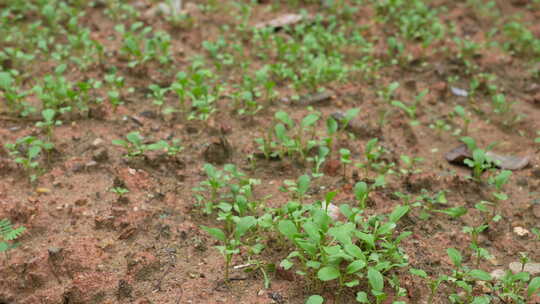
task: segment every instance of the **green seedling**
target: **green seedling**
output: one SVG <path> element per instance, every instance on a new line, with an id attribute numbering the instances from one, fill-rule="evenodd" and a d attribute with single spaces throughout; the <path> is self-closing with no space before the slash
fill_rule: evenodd
<path id="1" fill-rule="evenodd" d="M 481 149 L 476 146 L 476 142 L 470 137 L 462 137 L 461 141 L 465 143 L 470 151 L 472 151 L 472 159 L 465 159 L 464 163 L 468 166 L 473 169 L 473 175 L 472 175 L 475 180 L 480 181 L 482 176 L 483 172 L 493 167 L 493 163 L 491 159 L 487 156 L 485 151 Z"/>
<path id="2" fill-rule="evenodd" d="M 446 275 L 440 275 L 435 279 L 430 278 L 427 273 L 423 270 L 420 269 L 410 268 L 409 271 L 412 274 L 428 281 L 428 285 L 430 290 L 430 294 L 427 303 L 429 304 L 433 304 L 434 300 L 436 294 L 438 289 L 442 283 L 449 280 L 449 277 Z"/>
<path id="3" fill-rule="evenodd" d="M 43 121 L 38 122 L 37 121 L 36 126 L 42 128 L 46 130 L 47 134 L 49 140 L 52 140 L 54 127 L 62 125 L 62 121 L 57 120 L 55 119 L 56 111 L 52 109 L 46 109 L 42 111 L 42 115 Z"/>
<path id="4" fill-rule="evenodd" d="M 152 33 L 152 28 L 148 26 L 145 28 L 143 22 L 134 22 L 128 30 L 123 24 L 115 25 L 115 30 L 121 35 L 123 43 L 120 53 L 131 61 L 127 65 L 132 68 L 152 60 L 160 63 L 161 64 L 165 64 L 171 61 L 170 47 L 171 39 L 167 33 L 161 32 Z"/>
<path id="5" fill-rule="evenodd" d="M 129 193 L 129 190 L 125 188 L 121 187 L 114 187 L 109 190 L 113 193 L 114 193 L 120 197 L 122 197 Z"/>
<path id="6" fill-rule="evenodd" d="M 453 248 L 447 249 L 447 253 L 454 266 L 452 273 L 448 278 L 447 282 L 450 282 L 453 293 L 448 297 L 452 303 L 473 303 L 475 296 L 473 292 L 473 288 L 476 281 L 489 281 L 492 279 L 490 274 L 478 269 L 471 269 L 463 264 L 463 258 L 460 252 Z"/>
<path id="7" fill-rule="evenodd" d="M 401 174 L 405 175 L 416 174 L 422 172 L 417 166 L 419 164 L 423 162 L 425 158 L 417 157 L 412 157 L 405 155 L 400 155 L 400 159 L 403 164 L 402 168 L 399 170 Z"/>
<path id="8" fill-rule="evenodd" d="M 9 143 L 4 146 L 9 152 L 10 156 L 14 159 L 15 163 L 21 165 L 28 174 L 31 182 L 34 182 L 37 178 L 44 170 L 40 165 L 39 159 L 40 155 L 43 150 L 48 151 L 52 150 L 54 147 L 53 143 L 43 141 L 31 136 L 20 138 L 14 143 Z"/>
<path id="9" fill-rule="evenodd" d="M 307 156 L 311 149 L 317 146 L 318 142 L 315 138 L 315 126 L 321 116 L 317 113 L 310 113 L 303 118 L 298 125 L 285 111 L 279 111 L 275 113 L 276 123 L 273 128 L 275 141 L 274 143 L 266 144 L 266 147 L 270 146 L 274 146 L 278 148 L 278 153 L 282 159 L 286 155 L 290 157 L 294 156 L 298 157 L 301 161 L 307 160 Z"/>
<path id="10" fill-rule="evenodd" d="M 375 303 L 381 303 L 387 296 L 384 290 L 386 280 L 385 276 L 391 269 L 404 267 L 408 263 L 398 247 L 401 240 L 411 234 L 406 232 L 402 233 L 396 239 L 392 236 L 397 222 L 410 210 L 406 206 L 397 206 L 387 218 L 378 216 L 356 222 L 348 222 L 332 221 L 326 210 L 322 209 L 320 203 L 311 206 L 307 206 L 307 210 L 298 210 L 300 213 L 277 222 L 277 230 L 290 241 L 294 247 L 287 257 L 280 264 L 283 268 L 288 269 L 295 267 L 298 275 L 324 282 L 336 281 L 339 287 L 336 293 L 338 298 L 344 288 L 355 288 L 364 282 L 368 284 L 371 297 L 375 298 Z M 367 293 L 363 292 L 356 297 L 362 303 L 369 303 L 369 297 Z M 351 216 L 347 212 L 352 209 L 344 208 L 346 217 Z M 328 207 L 329 198 L 324 201 Z M 336 194 L 328 193 L 331 197 Z"/>
<path id="11" fill-rule="evenodd" d="M 417 117 L 417 113 L 418 105 L 423 98 L 429 93 L 429 89 L 426 89 L 422 91 L 415 97 L 415 101 L 410 105 L 407 105 L 400 101 L 394 100 L 391 102 L 391 106 L 392 105 L 399 108 L 404 111 L 407 115 L 412 121 L 411 124 L 416 125 L 420 124 L 418 123 L 420 122 L 416 121 Z"/>
<path id="12" fill-rule="evenodd" d="M 447 132 L 451 130 L 451 127 L 445 120 L 441 119 L 436 119 L 434 122 L 429 125 L 430 128 L 436 130 L 437 137 L 441 137 L 443 132 Z"/>
<path id="13" fill-rule="evenodd" d="M 488 251 L 484 248 L 480 247 L 478 241 L 478 236 L 489 227 L 485 224 L 481 224 L 473 227 L 469 226 L 463 227 L 463 231 L 471 236 L 471 241 L 470 248 L 473 252 L 472 256 L 476 256 L 476 267 L 478 267 L 480 263 L 481 259 L 485 259 L 491 256 Z"/>
<path id="14" fill-rule="evenodd" d="M 400 84 L 397 82 L 393 82 L 387 87 L 385 87 L 378 91 L 377 90 L 377 95 L 384 101 L 389 104 L 391 104 L 394 98 L 396 90 L 399 88 Z"/>
<path id="15" fill-rule="evenodd" d="M 293 199 L 297 199 L 301 202 L 303 202 L 306 195 L 309 189 L 311 182 L 311 178 L 307 175 L 303 175 L 299 177 L 298 177 L 297 181 L 287 180 L 284 181 L 285 187 L 281 187 L 280 190 L 286 192 L 292 192 L 293 194 Z"/>
<path id="16" fill-rule="evenodd" d="M 468 133 L 468 128 L 471 121 L 471 116 L 467 114 L 465 110 L 462 106 L 458 105 L 454 108 L 454 113 L 458 115 L 463 121 L 463 135 L 467 135 Z"/>
<path id="17" fill-rule="evenodd" d="M 347 165 L 351 163 L 351 154 L 350 150 L 343 148 L 339 150 L 340 154 L 340 160 L 342 164 L 343 168 L 343 178 L 346 179 L 346 173 Z"/>
<path id="18" fill-rule="evenodd" d="M 153 99 L 153 104 L 157 106 L 158 106 L 160 112 L 162 112 L 163 107 L 165 103 L 165 96 L 166 94 L 169 90 L 169 88 L 162 88 L 158 85 L 154 84 L 150 84 L 148 88 L 152 93 L 148 95 Z"/>
<path id="19" fill-rule="evenodd" d="M 9 219 L 0 219 L 0 252 L 4 252 L 7 260 L 8 258 L 8 250 L 13 249 L 17 247 L 17 243 L 12 242 L 19 238 L 26 229 L 25 227 L 21 226 L 17 228 L 13 227 Z"/>
<path id="20" fill-rule="evenodd" d="M 25 92 L 23 92 L 15 85 L 15 80 L 11 74 L 7 72 L 0 72 L 0 92 L 2 92 L 2 95 L 6 102 L 9 111 L 16 114 L 20 114 L 22 116 L 26 116 L 35 110 L 28 105 L 28 104 L 24 102 L 24 98 L 29 94 Z"/>
<path id="21" fill-rule="evenodd" d="M 386 174 L 395 163 L 389 163 L 380 160 L 383 155 L 386 151 L 382 146 L 378 145 L 378 138 L 373 138 L 367 142 L 364 151 L 364 156 L 366 163 L 360 164 L 355 164 L 355 166 L 360 168 L 364 168 L 367 177 L 370 168 L 374 170 L 381 174 Z"/>
<path id="22" fill-rule="evenodd" d="M 216 247 L 225 258 L 225 264 L 224 269 L 225 273 L 224 278 L 225 283 L 228 284 L 229 280 L 229 269 L 233 256 L 240 253 L 240 247 L 243 245 L 242 240 L 245 234 L 257 224 L 256 218 L 252 216 L 245 216 L 237 219 L 234 223 L 235 227 L 233 233 L 225 233 L 222 229 L 203 226 L 201 228 L 223 244 Z"/>
<path id="23" fill-rule="evenodd" d="M 314 163 L 314 166 L 312 170 L 312 175 L 314 178 L 321 177 L 325 174 L 320 172 L 323 164 L 326 160 L 326 156 L 330 153 L 330 149 L 325 146 L 320 146 L 317 155 L 316 155 L 312 157 L 308 157 L 307 160 Z"/>
<path id="24" fill-rule="evenodd" d="M 534 141 L 535 143 L 540 144 L 540 131 L 537 131 L 537 135 L 539 135 L 539 137 L 537 137 Z"/>
<path id="25" fill-rule="evenodd" d="M 365 182 L 359 182 L 355 184 L 353 191 L 356 199 L 358 203 L 360 209 L 363 210 L 366 208 L 367 201 L 369 197 L 369 194 L 374 190 L 381 187 L 384 187 L 386 183 L 385 180 L 384 175 L 381 175 L 376 178 L 374 183 L 373 184 L 368 186 Z"/>
<path id="26" fill-rule="evenodd" d="M 139 134 L 141 133 L 134 131 L 136 132 L 131 132 L 126 135 L 126 140 L 120 139 L 113 140 L 112 143 L 119 146 L 123 147 L 126 151 L 125 158 L 132 158 L 142 156 L 144 156 L 147 151 L 152 151 L 163 150 L 167 151 L 171 148 L 166 141 L 161 140 L 157 142 L 150 144 L 144 144 L 144 138 Z"/>

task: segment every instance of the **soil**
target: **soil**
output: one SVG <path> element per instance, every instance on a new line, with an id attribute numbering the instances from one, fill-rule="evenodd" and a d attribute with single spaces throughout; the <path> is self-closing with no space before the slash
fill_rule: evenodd
<path id="1" fill-rule="evenodd" d="M 282 109 L 298 120 L 310 112 L 306 106 L 280 102 L 293 91 L 284 83 L 278 87 L 281 96 L 250 117 L 236 115 L 225 98 L 219 100 L 217 110 L 207 121 L 188 120 L 182 117 L 161 115 L 146 94 L 148 85 L 154 83 L 169 84 L 177 72 L 186 68 L 192 55 L 207 54 L 201 46 L 202 41 L 216 39 L 222 25 L 236 24 L 235 16 L 219 13 L 226 3 L 219 3 L 217 12 L 205 13 L 192 7 L 193 25 L 174 28 L 161 16 L 149 17 L 145 14 L 155 3 L 140 1 L 132 3 L 141 13 L 140 20 L 153 27 L 171 32 L 174 68 L 165 70 L 157 64 L 149 63 L 139 70 L 129 69 L 126 62 L 113 57 L 84 71 L 70 65 L 67 75 L 72 80 L 103 76 L 107 66 L 117 66 L 128 87 L 136 88 L 123 105 L 114 110 L 107 102 L 96 106 L 89 117 L 67 119 L 54 130 L 55 151 L 35 183 L 30 183 L 26 172 L 12 161 L 4 150 L 0 156 L 0 216 L 28 229 L 18 240 L 19 247 L 9 251 L 0 264 L 0 304 L 152 303 L 302 303 L 313 293 L 322 294 L 329 303 L 338 303 L 331 286 L 317 289 L 302 278 L 278 271 L 270 273 L 271 285 L 266 289 L 261 273 L 231 270 L 231 283 L 223 284 L 224 259 L 214 247 L 219 244 L 201 229 L 201 225 L 220 227 L 222 222 L 199 211 L 192 189 L 206 178 L 202 165 L 210 161 L 220 168 L 226 163 L 234 164 L 247 175 L 261 180 L 261 185 L 255 187 L 255 196 L 274 208 L 287 202 L 289 195 L 280 191 L 284 180 L 293 180 L 312 169 L 291 158 L 264 160 L 254 141 L 272 127 L 274 113 Z M 445 189 L 449 207 L 465 205 L 470 211 L 458 220 L 436 212 L 427 220 L 422 220 L 417 209 L 400 222 L 399 230 L 413 232 L 401 245 L 412 267 L 423 269 L 431 275 L 450 274 L 452 266 L 445 249 L 452 247 L 462 251 L 468 264 L 470 236 L 462 232 L 464 226 L 477 225 L 480 215 L 473 205 L 483 200 L 491 200 L 491 188 L 484 182 L 499 172 L 495 170 L 484 173 L 482 182 L 471 180 L 469 168 L 448 164 L 444 154 L 460 144 L 459 137 L 445 131 L 440 133 L 428 126 L 438 119 L 449 122 L 453 130 L 460 128 L 461 119 L 448 120 L 455 105 L 471 106 L 471 99 L 452 94 L 451 87 L 469 88 L 469 80 L 465 75 L 455 83 L 446 83 L 449 75 L 462 73 L 463 67 L 457 61 L 449 38 L 426 48 L 410 42 L 404 51 L 412 58 L 405 64 L 386 66 L 377 71 L 376 79 L 366 80 L 359 76 L 344 82 L 332 82 L 323 86 L 334 95 L 327 101 L 310 105 L 324 117 L 359 106 L 361 111 L 355 121 L 368 136 L 342 136 L 336 146 L 351 150 L 353 162 L 362 162 L 365 143 L 374 136 L 389 151 L 385 157 L 396 163 L 395 171 L 406 168 L 400 155 L 424 158 L 410 173 L 389 176 L 385 189 L 375 191 L 370 197 L 368 214 L 386 214 L 401 202 L 394 192 L 418 195 L 425 189 L 431 194 Z M 526 115 L 518 122 L 506 126 L 492 111 L 488 94 L 482 91 L 474 98 L 475 111 L 468 132 L 481 148 L 497 141 L 496 152 L 507 155 L 528 156 L 530 161 L 526 168 L 514 171 L 505 190 L 509 198 L 498 206 L 503 219 L 480 236 L 480 244 L 494 256 L 477 267 L 489 272 L 519 260 L 520 252 L 526 252 L 531 261 L 540 261 L 539 243 L 530 231 L 540 224 L 540 148 L 534 141 L 540 128 L 540 78 L 530 73 L 530 58 L 512 55 L 501 49 L 480 49 L 474 60 L 480 70 L 497 76 L 496 83 L 514 103 L 511 111 Z M 457 36 L 468 37 L 479 43 L 490 42 L 487 33 L 500 22 L 475 11 L 464 1 L 433 1 L 433 5 L 446 6 L 447 11 L 439 17 L 447 24 L 454 24 Z M 351 166 L 344 171 L 337 154 L 330 156 L 324 168 L 325 176 L 315 181 L 313 187 L 337 190 L 335 205 L 354 201 L 352 188 L 357 181 L 375 178 Z M 134 160 L 126 160 L 123 149 L 110 143 L 133 131 L 141 132 L 148 142 L 169 138 L 180 138 L 184 151 L 173 157 L 154 152 Z M 411 125 L 406 115 L 397 108 L 391 111 L 382 125 L 377 120 L 382 101 L 375 92 L 394 81 L 402 83 L 394 98 L 409 101 L 425 88 L 430 90 L 418 110 L 418 124 Z M 110 50 L 117 50 L 119 41 L 107 38 L 114 33 L 115 22 L 98 7 L 88 7 L 79 23 L 93 30 L 91 36 Z M 505 19 L 518 13 L 539 40 L 540 9 L 529 1 L 497 0 L 496 4 Z M 0 141 L 6 143 L 31 134 L 43 134 L 33 121 L 3 114 L 0 120 Z M 368 4 L 353 15 L 359 26 L 370 25 L 365 34 L 379 43 L 374 51 L 384 52 L 388 29 L 374 21 L 374 9 Z M 285 5 L 274 11 L 268 9 L 270 0 L 253 6 L 251 25 L 303 8 L 312 13 L 324 13 L 321 5 L 308 3 L 296 8 Z M 400 300 L 410 303 L 425 303 L 429 291 L 426 282 L 403 271 L 397 273 L 408 294 Z M 263 255 L 266 262 L 278 264 L 288 253 L 270 246 Z M 53 72 L 54 63 L 43 62 L 27 71 L 34 78 Z M 448 290 L 443 286 L 436 297 L 435 303 L 447 303 Z M 130 191 L 122 198 L 109 190 L 114 187 L 124 187 Z M 312 201 L 324 199 L 325 191 L 314 191 L 308 198 Z M 237 255 L 233 260 L 232 266 L 245 264 L 246 255 Z M 513 230 L 520 226 L 530 232 L 520 237 Z M 233 83 L 240 78 L 231 71 L 226 82 Z M 380 54 L 381 61 L 389 60 L 388 55 Z"/>

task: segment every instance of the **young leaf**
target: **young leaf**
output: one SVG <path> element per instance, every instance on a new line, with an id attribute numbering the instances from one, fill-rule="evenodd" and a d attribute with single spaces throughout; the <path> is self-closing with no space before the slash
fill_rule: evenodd
<path id="1" fill-rule="evenodd" d="M 389 216 L 389 221 L 396 223 L 405 215 L 409 212 L 410 208 L 409 206 L 404 206 L 400 205 L 395 208 Z"/>
<path id="2" fill-rule="evenodd" d="M 381 273 L 376 269 L 372 267 L 371 267 L 367 269 L 369 270 L 367 275 L 369 283 L 373 290 L 378 291 L 382 291 L 384 287 L 384 279 Z"/>
<path id="3" fill-rule="evenodd" d="M 528 297 L 530 297 L 534 294 L 536 294 L 540 292 L 540 277 L 535 277 L 530 281 L 528 285 L 527 290 Z"/>
<path id="4" fill-rule="evenodd" d="M 488 281 L 492 279 L 490 274 L 484 271 L 476 269 L 474 269 L 468 272 L 468 275 L 477 280 Z"/>
<path id="5" fill-rule="evenodd" d="M 247 217 L 242 217 L 236 225 L 235 233 L 235 237 L 238 238 L 242 237 L 251 227 L 255 225 L 257 221 L 256 221 L 255 217 L 251 216 L 245 216 Z"/>
<path id="6" fill-rule="evenodd" d="M 359 291 L 356 296 L 356 301 L 360 303 L 369 303 L 369 301 L 366 293 L 362 291 Z"/>
<path id="7" fill-rule="evenodd" d="M 310 126 L 317 122 L 319 118 L 319 115 L 314 113 L 312 113 L 304 117 L 304 118 L 301 123 L 302 127 L 305 128 Z"/>
<path id="8" fill-rule="evenodd" d="M 218 240 L 224 243 L 228 240 L 227 239 L 224 233 L 221 229 L 217 228 L 212 228 L 204 226 L 201 226 L 202 229 Z"/>
<path id="9" fill-rule="evenodd" d="M 361 260 L 355 260 L 347 266 L 346 271 L 347 274 L 352 274 L 357 272 L 362 269 L 367 265 L 365 261 Z"/>
<path id="10" fill-rule="evenodd" d="M 321 304 L 325 301 L 324 300 L 321 296 L 317 295 L 311 295 L 306 302 L 306 304 Z"/>
<path id="11" fill-rule="evenodd" d="M 328 281 L 333 280 L 339 277 L 340 277 L 340 273 L 339 269 L 333 266 L 327 266 L 320 269 L 317 274 L 319 279 L 322 281 Z"/>
<path id="12" fill-rule="evenodd" d="M 427 273 L 424 270 L 412 268 L 408 271 L 412 274 L 422 278 L 427 279 L 428 277 Z"/>
<path id="13" fill-rule="evenodd" d="M 278 230 L 284 235 L 293 241 L 294 237 L 298 234 L 298 231 L 295 225 L 292 221 L 288 220 L 283 220 L 278 223 Z"/>
<path id="14" fill-rule="evenodd" d="M 438 210 L 434 210 L 437 212 L 443 213 L 448 215 L 452 217 L 452 218 L 456 218 L 460 217 L 464 215 L 468 212 L 468 209 L 462 206 L 458 206 L 460 207 L 454 207 L 446 209 Z"/>
<path id="15" fill-rule="evenodd" d="M 448 256 L 449 256 L 452 261 L 453 264 L 458 267 L 461 267 L 462 259 L 462 257 L 460 253 L 454 248 L 448 248 L 447 251 Z"/>

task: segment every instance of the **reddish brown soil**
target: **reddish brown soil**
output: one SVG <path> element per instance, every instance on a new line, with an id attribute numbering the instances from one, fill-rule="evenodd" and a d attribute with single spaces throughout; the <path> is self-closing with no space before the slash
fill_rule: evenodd
<path id="1" fill-rule="evenodd" d="M 235 271 L 230 275 L 236 279 L 226 288 L 223 283 L 223 258 L 213 246 L 217 243 L 200 229 L 200 225 L 221 225 L 212 217 L 204 216 L 194 208 L 195 201 L 191 189 L 205 179 L 203 148 L 216 141 L 219 128 L 230 130 L 226 137 L 232 148 L 232 157 L 227 162 L 235 164 L 249 176 L 261 179 L 263 185 L 256 187 L 256 197 L 269 197 L 268 206 L 279 206 L 289 199 L 279 189 L 284 179 L 295 179 L 307 170 L 291 160 L 249 162 L 246 155 L 258 152 L 253 141 L 269 128 L 275 110 L 284 109 L 296 119 L 308 113 L 307 109 L 274 103 L 250 119 L 231 114 L 226 100 L 220 100 L 218 112 L 205 123 L 179 119 L 146 118 L 141 116 L 142 111 L 156 111 L 143 90 L 136 90 L 125 105 L 114 111 L 108 106 L 101 106 L 104 117 L 74 120 L 56 128 L 54 139 L 58 152 L 35 184 L 29 184 L 26 174 L 5 156 L 0 157 L 0 216 L 29 229 L 19 240 L 20 246 L 9 253 L 0 266 L 0 304 L 105 303 L 272 303 L 282 295 L 285 303 L 304 303 L 307 296 L 315 292 L 324 295 L 329 303 L 336 303 L 331 288 L 314 291 L 306 281 L 296 278 L 292 281 L 271 272 L 271 288 L 264 289 L 262 275 Z M 345 83 L 332 83 L 325 87 L 337 93 L 329 105 L 315 107 L 326 117 L 333 111 L 361 107 L 360 122 L 375 125 L 380 102 L 375 89 L 393 81 L 402 82 L 396 98 L 408 101 L 425 87 L 431 90 L 420 110 L 418 126 L 411 126 L 402 112 L 397 110 L 391 113 L 386 124 L 375 134 L 398 163 L 402 154 L 426 159 L 418 167 L 422 173 L 390 177 L 386 189 L 372 193 L 369 214 L 389 212 L 400 200 L 392 193 L 397 191 L 418 194 L 422 188 L 434 192 L 445 189 L 450 206 L 468 206 L 471 212 L 456 221 L 439 213 L 423 222 L 415 211 L 403 221 L 401 229 L 414 232 L 402 245 L 412 265 L 434 275 L 450 272 L 451 264 L 444 250 L 452 246 L 466 253 L 471 238 L 461 231 L 463 226 L 476 224 L 479 214 L 473 210 L 474 204 L 490 197 L 486 186 L 465 178 L 471 171 L 447 163 L 443 154 L 458 143 L 458 137 L 446 132 L 439 135 L 428 127 L 435 117 L 446 118 L 456 104 L 466 104 L 467 100 L 453 95 L 445 81 L 448 74 L 459 67 L 452 63 L 450 55 L 435 51 L 450 42 L 442 41 L 426 49 L 408 45 L 406 52 L 426 63 L 422 66 L 388 67 L 378 72 L 377 85 L 358 76 Z M 527 60 L 493 49 L 487 49 L 475 60 L 481 70 L 498 75 L 497 84 L 514 103 L 513 111 L 527 115 L 518 123 L 508 128 L 491 117 L 475 115 L 468 132 L 483 147 L 497 140 L 497 151 L 505 154 L 529 155 L 531 164 L 523 170 L 515 171 L 506 189 L 509 197 L 500 207 L 504 220 L 480 237 L 480 242 L 495 257 L 479 266 L 487 272 L 519 259 L 519 252 L 527 252 L 531 260 L 540 262 L 540 252 L 532 234 L 518 238 L 512 227 L 539 227 L 540 153 L 532 139 L 540 128 L 539 90 L 527 90 L 540 82 L 524 73 L 529 67 Z M 228 14 L 199 14 L 193 27 L 175 30 L 158 18 L 143 20 L 154 27 L 171 31 L 176 66 L 181 70 L 191 55 L 203 53 L 200 42 L 217 36 L 221 25 L 236 22 Z M 124 150 L 109 143 L 132 131 L 139 131 L 150 140 L 172 137 L 181 139 L 185 150 L 174 159 L 151 156 L 149 160 L 127 161 L 122 157 Z M 498 21 L 476 15 L 461 1 L 437 1 L 449 8 L 442 18 L 457 25 L 457 35 L 468 35 L 477 42 L 486 42 L 486 32 Z M 354 170 L 349 168 L 346 178 L 342 177 L 340 163 L 334 160 L 326 168 L 327 175 L 314 184 L 339 191 L 336 204 L 353 201 Z M 130 87 L 145 88 L 151 83 L 170 82 L 176 71 L 167 74 L 151 64 L 140 74 L 132 73 L 123 62 L 115 62 Z M 92 37 L 112 49 L 118 48 L 117 42 L 108 40 L 115 24 L 98 9 L 89 9 L 83 21 L 93 31 Z M 0 119 L 0 139 L 3 144 L 23 136 L 42 132 L 31 122 L 14 119 Z M 423 303 L 428 292 L 426 283 L 404 271 L 400 277 L 408 292 L 407 303 Z M 538 29 L 539 12 L 502 0 L 496 2 L 504 15 L 520 13 Z M 371 10 L 362 8 L 356 15 L 359 24 L 374 24 L 368 31 L 374 37 L 384 34 L 384 29 L 374 23 Z M 367 138 L 341 140 L 337 145 L 351 149 L 354 159 L 360 160 Z M 288 11 L 286 7 L 269 15 L 261 4 L 253 13 L 254 23 Z M 122 185 L 130 191 L 123 201 L 108 190 L 115 185 Z M 264 257 L 277 264 L 288 253 L 269 250 Z M 103 148 L 109 156 L 90 167 L 84 166 Z M 477 98 L 477 106 L 490 114 L 489 98 L 480 94 Z M 84 75 L 96 77 L 103 74 L 103 67 L 97 65 Z M 50 72 L 52 67 L 45 63 L 33 74 L 37 77 Z M 448 303 L 442 287 L 437 303 Z M 244 264 L 243 256 L 236 256 L 232 265 Z M 85 76 L 72 69 L 73 80 Z M 320 199 L 325 193 L 312 194 L 311 200 Z M 464 80 L 452 86 L 469 87 Z M 284 87 L 280 90 L 285 97 L 290 90 Z M 97 147 L 92 144 L 97 138 L 103 141 Z"/>

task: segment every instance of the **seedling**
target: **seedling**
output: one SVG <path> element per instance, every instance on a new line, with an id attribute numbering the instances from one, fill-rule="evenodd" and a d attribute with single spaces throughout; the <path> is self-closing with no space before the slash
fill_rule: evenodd
<path id="1" fill-rule="evenodd" d="M 354 189 L 354 194 L 357 201 L 361 210 L 363 210 L 366 208 L 366 204 L 370 193 L 377 188 L 386 186 L 385 185 L 385 179 L 383 175 L 381 175 L 376 178 L 374 183 L 373 184 L 368 186 L 365 182 L 359 182 L 355 184 Z"/>
<path id="2" fill-rule="evenodd" d="M 204 226 L 200 227 L 223 244 L 216 247 L 225 258 L 225 264 L 224 269 L 225 273 L 224 278 L 225 283 L 228 284 L 229 280 L 229 269 L 233 256 L 240 253 L 240 247 L 243 245 L 242 238 L 257 222 L 256 218 L 252 216 L 248 216 L 239 218 L 234 222 L 235 228 L 233 233 L 227 234 L 219 228 L 211 228 Z"/>
<path id="3" fill-rule="evenodd" d="M 125 157 L 130 159 L 135 157 L 144 156 L 147 151 L 152 151 L 163 150 L 168 152 L 173 151 L 173 156 L 176 152 L 181 151 L 181 146 L 173 146 L 172 149 L 167 142 L 163 140 L 161 140 L 151 144 L 145 144 L 144 139 L 139 132 L 134 131 L 127 134 L 126 136 L 126 140 L 120 139 L 116 139 L 111 142 L 114 144 L 123 147 L 126 151 Z"/>
<path id="4" fill-rule="evenodd" d="M 62 125 L 62 121 L 56 120 L 54 118 L 56 114 L 56 111 L 52 109 L 46 109 L 42 111 L 42 113 L 43 121 L 38 122 L 37 121 L 36 126 L 42 128 L 46 130 L 49 141 L 52 140 L 53 132 L 55 126 L 57 126 Z"/>
<path id="5" fill-rule="evenodd" d="M 148 96 L 152 98 L 153 98 L 153 104 L 158 106 L 160 112 L 162 112 L 163 107 L 165 102 L 165 96 L 166 94 L 169 90 L 169 88 L 162 88 L 158 85 L 154 84 L 150 84 L 149 89 L 153 92 Z"/>
<path id="6" fill-rule="evenodd" d="M 416 166 L 424 161 L 424 159 L 420 157 L 412 157 L 405 155 L 400 155 L 400 158 L 403 164 L 402 168 L 400 168 L 400 173 L 407 175 L 419 173 L 422 171 L 416 167 Z"/>
<path id="7" fill-rule="evenodd" d="M 476 181 L 480 181 L 482 175 L 484 171 L 493 167 L 493 163 L 491 159 L 486 155 L 485 151 L 477 147 L 475 141 L 470 137 L 462 137 L 461 141 L 465 143 L 470 151 L 472 151 L 472 159 L 465 159 L 464 162 L 466 165 L 473 169 L 473 177 Z"/>
<path id="8" fill-rule="evenodd" d="M 0 222 L 0 252 L 5 252 L 6 261 L 8 258 L 8 250 L 13 249 L 17 247 L 17 243 L 12 242 L 20 237 L 26 229 L 25 227 L 21 226 L 17 228 L 13 227 L 9 219 L 2 219 Z"/>
<path id="9" fill-rule="evenodd" d="M 311 178 L 307 175 L 303 175 L 299 177 L 298 177 L 297 181 L 287 180 L 284 181 L 286 188 L 283 187 L 279 190 L 286 192 L 292 192 L 293 194 L 293 199 L 297 199 L 301 202 L 303 202 L 306 195 L 309 189 L 311 181 Z"/>
<path id="10" fill-rule="evenodd" d="M 29 176 L 31 182 L 34 182 L 37 178 L 44 170 L 40 165 L 38 158 L 43 150 L 48 151 L 52 150 L 55 146 L 51 143 L 42 141 L 32 136 L 28 136 L 26 137 L 20 138 L 14 143 L 9 143 L 5 145 L 6 149 L 8 150 L 11 157 L 13 157 L 15 162 L 23 167 Z"/>
<path id="11" fill-rule="evenodd" d="M 324 174 L 320 172 L 321 168 L 323 164 L 326 160 L 326 156 L 330 153 L 330 149 L 325 146 L 320 146 L 318 152 L 318 154 L 313 157 L 308 157 L 307 160 L 313 162 L 314 162 L 314 166 L 312 170 L 312 176 L 315 178 L 323 176 Z"/>
<path id="12" fill-rule="evenodd" d="M 121 187 L 114 187 L 109 190 L 119 196 L 120 198 L 129 193 L 129 190 L 125 188 Z"/>
<path id="13" fill-rule="evenodd" d="M 463 135 L 467 135 L 468 133 L 468 128 L 471 121 L 471 119 L 470 115 L 468 115 L 463 107 L 459 105 L 457 105 L 454 109 L 454 113 L 456 113 L 463 121 Z"/>
<path id="14" fill-rule="evenodd" d="M 351 163 L 351 154 L 350 150 L 343 148 L 339 150 L 341 156 L 340 159 L 341 162 L 343 167 L 343 178 L 346 179 L 346 171 L 347 165 Z"/>

